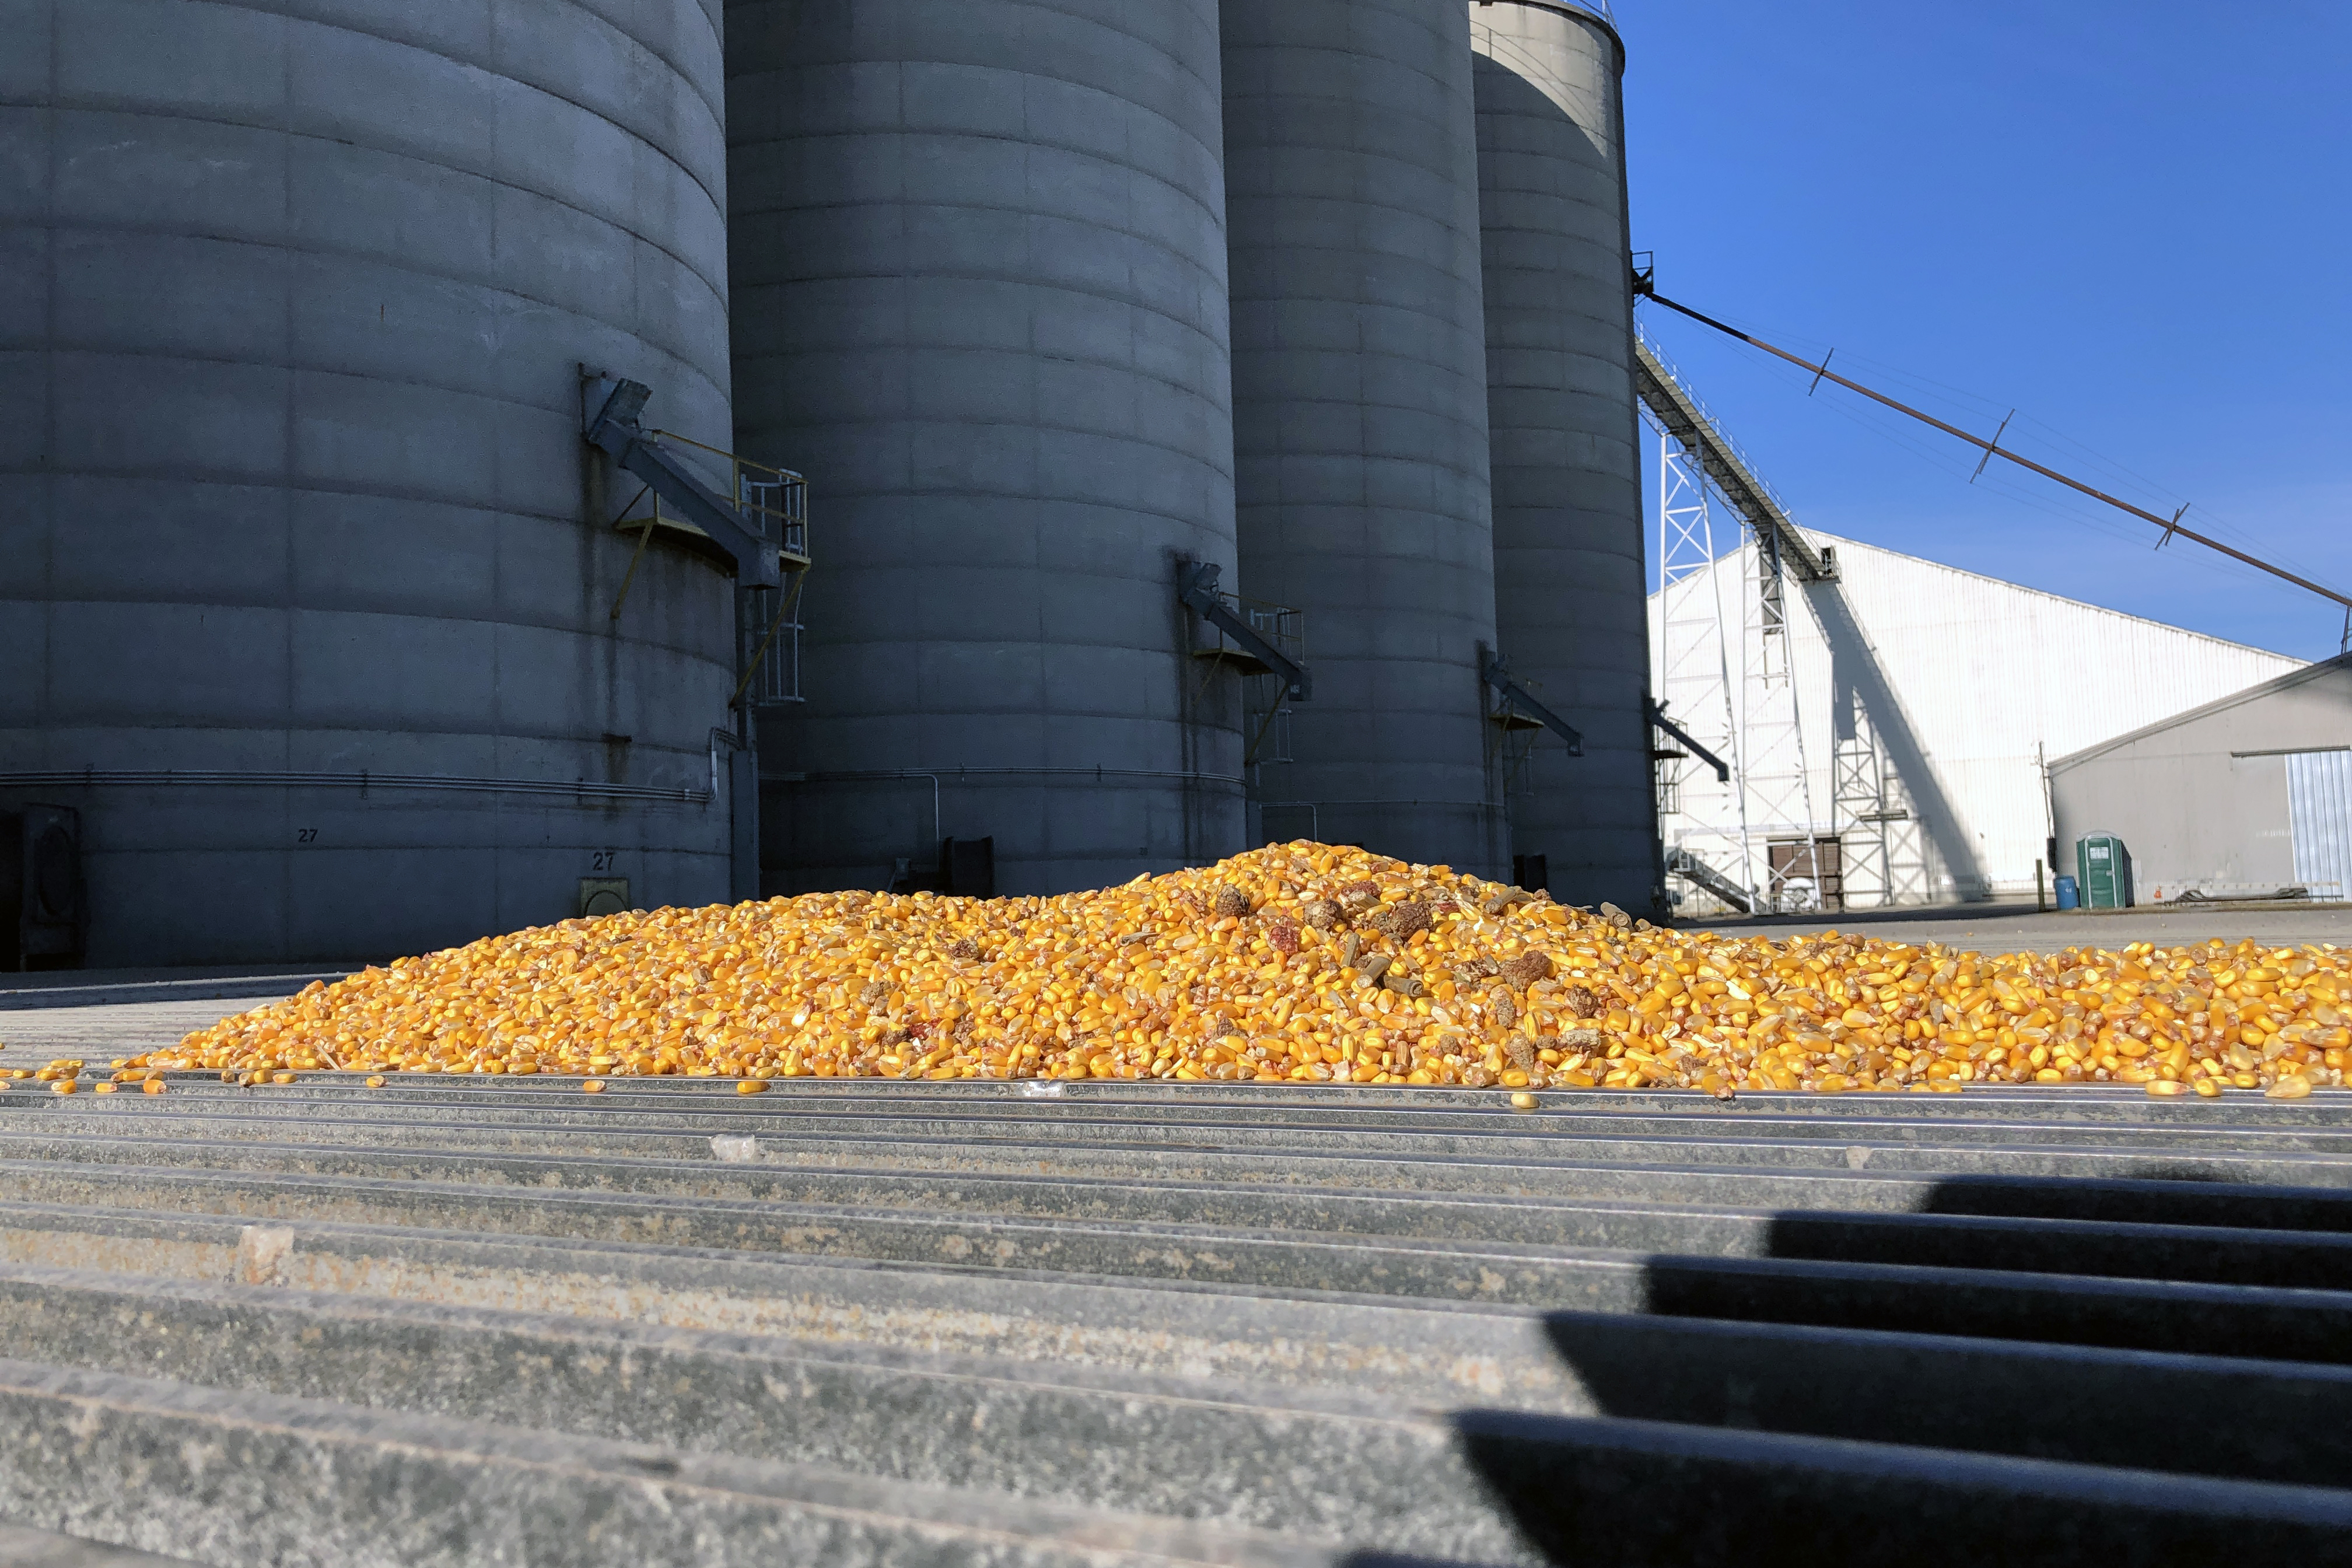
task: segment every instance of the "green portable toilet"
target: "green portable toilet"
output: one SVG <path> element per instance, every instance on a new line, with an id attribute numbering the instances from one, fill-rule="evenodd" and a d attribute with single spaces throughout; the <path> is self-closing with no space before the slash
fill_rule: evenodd
<path id="1" fill-rule="evenodd" d="M 2082 906 L 2087 909 L 2118 909 L 2133 907 L 2134 901 L 2127 851 L 2120 838 L 2112 834 L 2097 833 L 2084 837 L 2077 842 L 2077 866 Z"/>

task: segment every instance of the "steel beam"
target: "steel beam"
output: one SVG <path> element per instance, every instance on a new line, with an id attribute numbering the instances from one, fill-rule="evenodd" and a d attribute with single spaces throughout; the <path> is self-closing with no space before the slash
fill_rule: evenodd
<path id="1" fill-rule="evenodd" d="M 685 521 L 700 529 L 736 563 L 738 584 L 744 587 L 776 587 L 782 583 L 780 547 L 765 539 L 731 500 L 710 488 L 641 426 L 638 417 L 650 396 L 650 389 L 639 383 L 598 375 L 585 385 L 583 435 L 591 445 L 613 457 L 621 468 L 644 481 Z"/>
<path id="2" fill-rule="evenodd" d="M 1505 663 L 1501 656 L 1489 653 L 1482 663 L 1481 679 L 1503 697 L 1506 702 L 1556 733 L 1565 741 L 1570 756 L 1583 756 L 1581 732 L 1538 700 L 1508 676 Z"/>
<path id="3" fill-rule="evenodd" d="M 1215 626 L 1286 681 L 1291 700 L 1308 700 L 1311 696 L 1311 673 L 1306 666 L 1288 657 L 1225 604 L 1217 585 L 1221 568 L 1213 563 L 1188 562 L 1180 564 L 1178 594 L 1179 601 Z"/>

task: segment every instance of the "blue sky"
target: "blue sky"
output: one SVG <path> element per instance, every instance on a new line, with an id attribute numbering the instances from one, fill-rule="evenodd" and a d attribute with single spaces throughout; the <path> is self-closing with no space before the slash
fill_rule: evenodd
<path id="1" fill-rule="evenodd" d="M 1634 247 L 1656 252 L 1659 290 L 1813 359 L 1834 344 L 1836 369 L 1987 437 L 2014 405 L 2007 446 L 2165 514 L 2189 501 L 2188 523 L 2352 593 L 2352 6 L 2279 0 L 2236 7 L 2080 0 L 2068 5 L 1615 0 L 1629 58 L 1626 88 Z M 1972 487 L 1973 450 L 1827 384 L 1808 400 L 1803 374 L 1646 303 L 1647 325 L 1803 524 L 2305 658 L 2337 652 L 2343 610 L 2181 541 L 2155 552 L 2156 530 L 2000 462 Z"/>

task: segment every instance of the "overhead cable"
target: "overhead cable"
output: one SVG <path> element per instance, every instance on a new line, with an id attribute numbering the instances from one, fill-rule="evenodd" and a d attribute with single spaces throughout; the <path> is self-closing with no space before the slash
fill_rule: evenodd
<path id="1" fill-rule="evenodd" d="M 2168 518 L 2141 508 L 1999 446 L 1998 439 L 1989 441 L 1829 370 L 1826 362 L 1817 364 L 1645 288 L 1639 291 L 1659 304 L 1815 374 L 1817 380 L 1824 378 L 1984 450 L 1987 459 L 1998 456 L 2060 484 L 2133 515 L 2166 531 L 2158 547 L 2174 536 L 2187 539 L 2345 606 L 2352 617 L 2352 598 L 2180 524 L 2187 509 Z"/>

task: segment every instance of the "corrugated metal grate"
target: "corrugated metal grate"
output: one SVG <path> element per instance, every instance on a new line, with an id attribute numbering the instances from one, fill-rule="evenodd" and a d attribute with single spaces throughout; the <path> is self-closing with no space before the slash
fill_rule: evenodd
<path id="1" fill-rule="evenodd" d="M 2316 897 L 2344 897 L 2352 892 L 2352 750 L 2290 753 L 2286 758 L 2295 878 Z"/>

